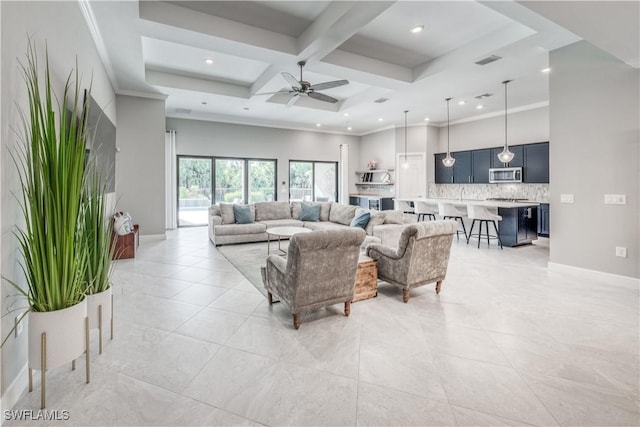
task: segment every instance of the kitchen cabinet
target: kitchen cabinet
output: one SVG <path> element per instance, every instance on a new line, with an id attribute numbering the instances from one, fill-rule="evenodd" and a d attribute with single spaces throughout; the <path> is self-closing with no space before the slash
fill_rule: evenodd
<path id="1" fill-rule="evenodd" d="M 504 246 L 512 247 L 532 243 L 533 240 L 537 239 L 538 221 L 538 209 L 534 206 L 525 206 L 516 208 L 498 208 L 498 214 L 502 216 L 502 220 L 499 224 L 499 232 L 500 238 Z"/>
<path id="2" fill-rule="evenodd" d="M 537 232 L 539 236 L 545 237 L 549 237 L 550 233 L 549 222 L 550 209 L 549 204 L 541 204 L 538 208 L 538 228 Z"/>
<path id="3" fill-rule="evenodd" d="M 525 162 L 523 172 L 523 182 L 530 183 L 549 183 L 549 142 L 544 143 L 528 144 L 524 146 L 524 154 Z"/>
<path id="4" fill-rule="evenodd" d="M 434 169 L 435 171 L 435 183 L 444 184 L 453 183 L 453 167 L 445 167 L 441 161 L 446 157 L 446 153 L 439 153 L 434 155 L 434 159 L 435 165 Z"/>
<path id="5" fill-rule="evenodd" d="M 392 197 L 363 196 L 350 196 L 349 200 L 349 204 L 354 206 L 358 206 L 364 209 L 387 210 L 394 210 L 394 201 Z"/>
<path id="6" fill-rule="evenodd" d="M 453 157 L 457 160 L 456 161 L 453 167 L 453 183 L 470 183 L 472 174 L 472 151 L 462 151 L 460 152 L 453 153 Z"/>
<path id="7" fill-rule="evenodd" d="M 471 162 L 472 166 L 471 183 L 489 183 L 489 171 L 491 163 L 491 149 L 472 150 L 471 153 L 472 157 Z"/>
<path id="8" fill-rule="evenodd" d="M 514 167 L 524 167 L 525 158 L 524 153 L 524 145 L 515 145 L 513 146 L 509 146 L 509 151 L 514 152 L 514 157 L 511 162 L 505 164 L 500 161 L 497 156 L 499 153 L 503 151 L 504 147 L 491 148 L 491 152 L 490 156 L 491 160 L 491 168 Z"/>

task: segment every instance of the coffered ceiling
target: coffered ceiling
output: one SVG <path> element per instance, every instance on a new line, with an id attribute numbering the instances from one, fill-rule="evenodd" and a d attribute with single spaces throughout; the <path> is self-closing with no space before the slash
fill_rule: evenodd
<path id="1" fill-rule="evenodd" d="M 451 118 L 454 122 L 504 113 L 503 80 L 512 79 L 509 89 L 509 108 L 516 110 L 545 105 L 548 101 L 548 74 L 540 71 L 548 66 L 548 52 L 584 38 L 630 64 L 638 66 L 638 2 L 619 2 L 608 8 L 609 2 L 419 1 L 237 1 L 220 2 L 192 1 L 80 1 L 117 93 L 166 97 L 167 116 L 354 134 L 360 135 L 404 122 L 403 110 L 409 110 L 409 124 L 446 121 L 445 97 L 453 97 Z M 292 89 L 281 73 L 286 72 L 300 79 L 297 61 L 306 61 L 302 77 L 311 84 L 347 78 L 350 84 L 319 91 L 339 100 L 334 104 L 303 96 L 288 108 L 289 94 L 272 94 Z M 605 21 L 608 12 L 625 21 L 624 30 Z M 475 63 L 493 55 L 501 58 L 484 66 Z M 423 26 L 421 33 L 410 32 L 415 26 Z M 493 96 L 476 99 L 485 93 Z"/>

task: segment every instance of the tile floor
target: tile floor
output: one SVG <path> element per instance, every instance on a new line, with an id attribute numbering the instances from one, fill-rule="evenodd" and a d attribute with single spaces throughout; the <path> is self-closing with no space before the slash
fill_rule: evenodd
<path id="1" fill-rule="evenodd" d="M 639 425 L 639 290 L 547 271 L 548 249 L 543 246 L 497 249 L 454 241 L 448 276 L 438 297 L 432 285 L 416 289 L 409 303 L 403 304 L 400 291 L 387 285 L 380 286 L 378 298 L 353 304 L 350 318 L 341 315 L 341 305 L 304 315 L 300 331 L 293 330 L 289 312 L 279 303 L 270 308 L 264 298 L 207 240 L 206 228 L 189 228 L 170 232 L 166 241 L 142 242 L 137 259 L 118 261 L 115 276 L 115 339 L 107 343 L 103 355 L 97 355 L 96 333 L 92 338 L 92 382 L 84 385 L 84 369 L 57 368 L 48 373 L 47 409 L 69 410 L 70 420 L 26 423 L 32 425 L 351 425 L 617 425 Z M 39 383 L 36 379 L 34 392 L 23 397 L 13 409 L 39 410 Z"/>

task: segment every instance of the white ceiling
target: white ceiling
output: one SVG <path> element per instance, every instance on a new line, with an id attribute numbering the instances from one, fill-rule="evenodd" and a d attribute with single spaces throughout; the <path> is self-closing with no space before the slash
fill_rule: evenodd
<path id="1" fill-rule="evenodd" d="M 504 113 L 503 80 L 514 79 L 509 86 L 509 109 L 537 108 L 548 102 L 548 75 L 539 71 L 548 66 L 548 52 L 583 38 L 633 66 L 638 66 L 638 2 L 510 1 L 246 1 L 209 2 L 201 1 L 146 2 L 81 0 L 87 8 L 87 18 L 117 93 L 166 97 L 167 116 L 361 135 L 404 122 L 403 111 L 409 109 L 408 124 L 424 123 L 425 116 L 436 125 L 446 120 L 446 98 L 452 96 L 451 121 L 463 121 Z M 338 99 L 337 105 L 303 97 L 290 108 L 284 107 L 290 95 L 260 95 L 291 88 L 280 73 L 285 71 L 299 78 L 297 61 L 307 60 L 303 78 L 312 84 L 348 78 L 350 84 L 320 92 Z M 481 67 L 473 62 L 495 54 L 503 59 Z M 424 25 L 424 31 L 415 35 L 409 30 L 416 25 Z M 495 95 L 480 101 L 474 97 L 486 93 Z M 204 62 L 207 57 L 215 61 L 210 66 Z M 385 103 L 374 103 L 380 98 L 389 98 Z"/>

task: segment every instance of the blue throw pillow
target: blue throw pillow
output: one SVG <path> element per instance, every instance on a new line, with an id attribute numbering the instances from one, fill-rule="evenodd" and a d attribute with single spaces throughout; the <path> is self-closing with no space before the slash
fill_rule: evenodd
<path id="1" fill-rule="evenodd" d="M 299 219 L 302 221 L 318 222 L 319 221 L 321 205 L 310 205 L 302 204 Z"/>
<path id="2" fill-rule="evenodd" d="M 255 222 L 252 217 L 251 212 L 250 206 L 246 205 L 241 205 L 233 204 L 233 210 L 235 218 L 235 223 L 240 224 L 247 224 Z"/>
<path id="3" fill-rule="evenodd" d="M 350 224 L 351 227 L 359 227 L 363 229 L 365 229 L 369 221 L 371 216 L 370 212 L 366 211 L 365 211 L 358 213 L 353 219 Z"/>

